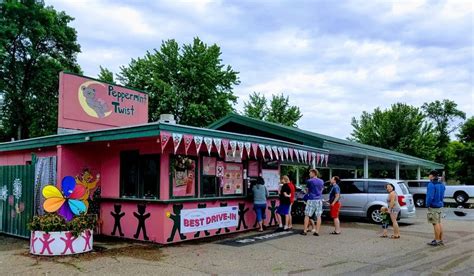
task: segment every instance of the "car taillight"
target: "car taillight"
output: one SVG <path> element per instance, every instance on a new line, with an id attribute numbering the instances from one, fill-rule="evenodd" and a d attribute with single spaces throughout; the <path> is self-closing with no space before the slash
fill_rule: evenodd
<path id="1" fill-rule="evenodd" d="M 398 198 L 398 202 L 400 206 L 404 206 L 406 205 L 405 196 L 401 195 L 399 195 Z"/>

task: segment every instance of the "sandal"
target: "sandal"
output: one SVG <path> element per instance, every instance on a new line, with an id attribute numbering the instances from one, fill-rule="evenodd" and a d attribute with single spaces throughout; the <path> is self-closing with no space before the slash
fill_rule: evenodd
<path id="1" fill-rule="evenodd" d="M 338 235 L 342 233 L 340 232 L 332 231 L 334 232 L 329 233 L 333 235 Z"/>
<path id="2" fill-rule="evenodd" d="M 392 239 L 400 239 L 400 236 L 397 236 L 393 235 L 389 238 Z"/>
<path id="3" fill-rule="evenodd" d="M 307 234 L 307 232 L 304 231 L 299 234 L 304 235 L 306 236 Z"/>
<path id="4" fill-rule="evenodd" d="M 264 230 L 263 229 L 259 229 L 258 232 L 263 232 Z"/>
<path id="5" fill-rule="evenodd" d="M 388 235 L 382 235 L 379 237 L 384 238 L 388 238 Z"/>

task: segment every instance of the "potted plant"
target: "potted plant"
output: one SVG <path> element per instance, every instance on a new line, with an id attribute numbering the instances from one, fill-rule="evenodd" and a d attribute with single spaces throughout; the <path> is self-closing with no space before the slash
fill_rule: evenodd
<path id="1" fill-rule="evenodd" d="M 30 244 L 30 253 L 36 255 L 51 256 L 77 254 L 91 251 L 93 247 L 93 229 L 95 228 L 97 221 L 96 215 L 88 215 L 84 195 L 87 191 L 87 187 L 78 182 L 72 176 L 67 176 L 63 178 L 61 185 L 61 190 L 51 184 L 44 187 L 42 193 L 46 200 L 43 205 L 46 215 L 34 216 L 28 226 L 31 231 Z"/>

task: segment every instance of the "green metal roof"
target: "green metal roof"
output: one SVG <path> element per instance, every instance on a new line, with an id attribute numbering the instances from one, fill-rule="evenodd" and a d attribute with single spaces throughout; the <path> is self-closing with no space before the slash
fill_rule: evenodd
<path id="1" fill-rule="evenodd" d="M 287 147 L 303 150 L 324 153 L 329 152 L 327 150 L 306 145 L 296 144 L 269 138 L 246 135 L 204 128 L 200 128 L 176 124 L 160 123 L 150 123 L 141 125 L 122 127 L 91 131 L 54 135 L 15 141 L 10 142 L 0 143 L 0 152 L 19 150 L 42 148 L 60 145 L 75 144 L 90 142 L 95 142 L 154 137 L 158 136 L 162 131 L 203 136 L 214 138 L 221 138 L 276 146 Z"/>
<path id="2" fill-rule="evenodd" d="M 248 127 L 283 137 L 289 137 L 306 145 L 319 147 L 330 151 L 340 151 L 362 156 L 366 156 L 401 162 L 408 164 L 421 166 L 429 168 L 445 168 L 442 164 L 401 153 L 381 148 L 341 139 L 292 127 L 282 125 L 275 123 L 267 122 L 252 118 L 236 114 L 230 114 L 207 126 L 212 129 L 218 129 L 230 123 L 240 124 Z"/>

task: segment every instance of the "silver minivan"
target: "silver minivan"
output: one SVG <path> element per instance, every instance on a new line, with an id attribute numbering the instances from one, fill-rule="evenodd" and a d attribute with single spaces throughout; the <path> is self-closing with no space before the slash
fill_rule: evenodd
<path id="1" fill-rule="evenodd" d="M 364 217 L 375 223 L 381 222 L 380 209 L 383 206 L 387 206 L 387 200 L 388 194 L 386 190 L 386 185 L 389 183 L 394 185 L 395 191 L 398 195 L 398 203 L 400 204 L 401 210 L 399 214 L 399 219 L 410 218 L 417 216 L 412 194 L 411 196 L 408 189 L 403 181 L 391 179 L 342 179 L 339 185 L 341 190 L 341 204 L 340 215 L 343 216 Z M 324 196 L 327 201 L 329 195 L 325 194 Z M 325 189 L 326 193 L 329 191 L 329 187 Z"/>

